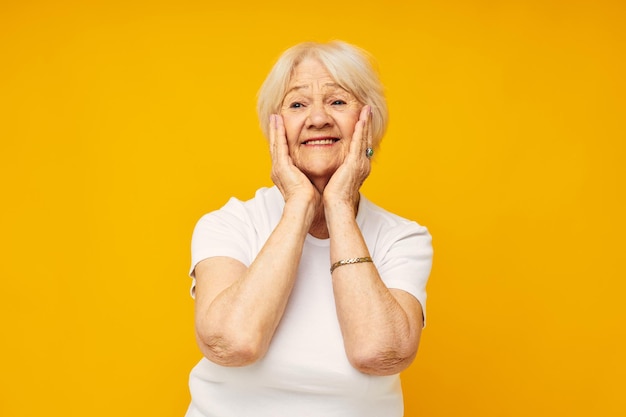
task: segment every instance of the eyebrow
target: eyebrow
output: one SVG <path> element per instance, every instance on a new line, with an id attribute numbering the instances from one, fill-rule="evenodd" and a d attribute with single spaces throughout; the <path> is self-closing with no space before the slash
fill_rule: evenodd
<path id="1" fill-rule="evenodd" d="M 309 87 L 309 85 L 297 85 L 289 89 L 285 94 L 285 96 L 294 91 L 297 91 L 305 89 Z M 323 87 L 332 87 L 340 89 L 346 92 L 348 92 L 348 91 L 337 83 L 331 82 L 323 85 Z"/>

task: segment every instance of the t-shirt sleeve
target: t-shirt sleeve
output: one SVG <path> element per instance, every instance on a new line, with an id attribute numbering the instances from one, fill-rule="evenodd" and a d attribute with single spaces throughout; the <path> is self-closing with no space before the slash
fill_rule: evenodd
<path id="1" fill-rule="evenodd" d="M 205 215 L 197 222 L 192 236 L 191 251 L 191 265 L 189 274 L 192 279 L 191 296 L 195 296 L 195 267 L 201 261 L 210 257 L 223 256 L 230 257 L 248 265 L 252 262 L 249 247 L 246 243 L 250 241 L 249 236 L 251 228 L 246 220 L 246 214 L 241 202 L 236 199 L 232 198 L 225 206 L 218 210 Z"/>
<path id="2" fill-rule="evenodd" d="M 433 252 L 431 236 L 426 228 L 412 222 L 408 224 L 398 225 L 388 232 L 388 236 L 396 236 L 393 240 L 385 245 L 387 249 L 375 261 L 382 279 L 388 288 L 401 289 L 413 295 L 421 304 L 425 318 L 426 314 L 426 285 L 431 271 Z"/>

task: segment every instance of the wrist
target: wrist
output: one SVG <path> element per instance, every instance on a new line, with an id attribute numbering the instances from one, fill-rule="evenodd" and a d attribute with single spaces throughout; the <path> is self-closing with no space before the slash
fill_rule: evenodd
<path id="1" fill-rule="evenodd" d="M 283 213 L 283 217 L 284 217 L 302 222 L 307 231 L 310 226 L 315 216 L 316 208 L 316 204 L 315 199 L 302 196 L 294 196 L 285 201 L 285 205 Z"/>
<path id="2" fill-rule="evenodd" d="M 360 196 L 358 193 L 351 198 L 335 198 L 328 196 L 324 195 L 323 203 L 326 215 L 329 216 L 336 215 L 340 217 L 344 217 L 347 216 L 355 218 L 358 210 Z"/>

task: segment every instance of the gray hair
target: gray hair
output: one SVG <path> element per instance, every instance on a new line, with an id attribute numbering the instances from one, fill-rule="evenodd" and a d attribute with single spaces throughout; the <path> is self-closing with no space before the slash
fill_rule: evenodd
<path id="1" fill-rule="evenodd" d="M 333 41 L 326 43 L 306 42 L 298 44 L 286 50 L 279 58 L 271 70 L 258 92 L 257 111 L 262 131 L 265 136 L 269 139 L 269 118 L 271 114 L 278 114 L 282 104 L 295 67 L 306 58 L 314 58 L 320 61 L 326 68 L 335 81 L 343 88 L 352 94 L 360 102 L 365 105 L 370 105 L 372 110 L 372 139 L 374 147 L 378 146 L 385 132 L 388 121 L 388 111 L 383 86 L 374 67 L 371 55 L 358 47 L 339 41 Z"/>

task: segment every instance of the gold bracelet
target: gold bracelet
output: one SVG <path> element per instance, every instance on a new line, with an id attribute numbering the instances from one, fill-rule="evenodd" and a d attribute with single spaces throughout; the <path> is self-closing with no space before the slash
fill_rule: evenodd
<path id="1" fill-rule="evenodd" d="M 352 258 L 338 261 L 333 264 L 330 269 L 331 274 L 338 267 L 345 265 L 357 263 L 369 262 L 373 262 L 372 258 L 370 257 L 358 257 L 356 258 Z"/>

